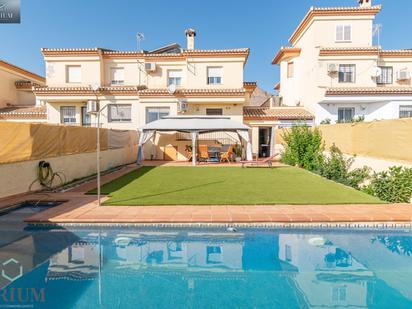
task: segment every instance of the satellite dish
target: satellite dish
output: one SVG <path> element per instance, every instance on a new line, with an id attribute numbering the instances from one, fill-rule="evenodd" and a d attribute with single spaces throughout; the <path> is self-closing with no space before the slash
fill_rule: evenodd
<path id="1" fill-rule="evenodd" d="M 382 72 L 382 69 L 379 67 L 375 66 L 370 69 L 369 73 L 371 77 L 376 78 L 380 76 L 381 76 Z"/>
<path id="2" fill-rule="evenodd" d="M 95 91 L 99 90 L 100 86 L 100 84 L 96 82 L 94 83 L 91 85 L 90 85 L 92 90 Z"/>
<path id="3" fill-rule="evenodd" d="M 174 94 L 176 91 L 176 85 L 174 84 L 170 84 L 168 87 L 168 91 L 170 94 Z"/>

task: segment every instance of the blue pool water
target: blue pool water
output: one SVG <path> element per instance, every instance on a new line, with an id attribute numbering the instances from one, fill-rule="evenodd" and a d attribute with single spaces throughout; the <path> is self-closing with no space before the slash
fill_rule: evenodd
<path id="1" fill-rule="evenodd" d="M 240 229 L 236 232 L 228 232 L 223 228 L 210 229 L 122 228 L 82 229 L 78 228 L 32 229 L 27 227 L 11 229 L 9 225 L 2 225 L 8 218 L 0 215 L 0 265 L 2 272 L 0 278 L 0 307 L 60 308 L 412 308 L 412 234 L 407 231 L 372 231 L 312 230 Z M 20 266 L 23 274 L 19 278 Z M 10 220 L 15 214 L 8 214 Z"/>

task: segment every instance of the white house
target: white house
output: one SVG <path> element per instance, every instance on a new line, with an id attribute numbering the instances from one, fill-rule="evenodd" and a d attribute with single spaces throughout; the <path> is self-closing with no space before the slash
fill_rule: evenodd
<path id="1" fill-rule="evenodd" d="M 369 121 L 377 119 L 389 119 L 407 117 L 412 117 L 412 91 L 411 82 L 412 60 L 412 50 L 385 50 L 373 44 L 373 37 L 379 34 L 379 26 L 374 24 L 375 17 L 381 10 L 381 5 L 372 5 L 372 0 L 359 0 L 359 6 L 353 7 L 345 7 L 311 8 L 301 22 L 289 40 L 290 46 L 281 48 L 271 63 L 280 65 L 280 82 L 277 86 L 283 105 L 288 106 L 303 106 L 313 113 L 317 124 L 328 119 L 332 122 L 350 122 L 360 118 Z"/>

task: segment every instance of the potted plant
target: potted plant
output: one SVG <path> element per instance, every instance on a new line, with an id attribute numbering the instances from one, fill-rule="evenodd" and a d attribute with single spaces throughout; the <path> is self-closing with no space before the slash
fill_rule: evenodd
<path id="1" fill-rule="evenodd" d="M 235 160 L 236 162 L 240 162 L 241 160 L 242 152 L 242 148 L 241 146 L 237 144 L 234 148 Z"/>

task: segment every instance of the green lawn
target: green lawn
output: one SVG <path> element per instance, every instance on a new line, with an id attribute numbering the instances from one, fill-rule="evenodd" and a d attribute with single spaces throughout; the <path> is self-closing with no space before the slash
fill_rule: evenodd
<path id="1" fill-rule="evenodd" d="M 328 180 L 304 170 L 293 167 L 261 168 L 218 167 L 143 167 L 102 186 L 102 194 L 108 194 L 111 198 L 103 204 L 108 205 L 185 205 L 192 204 L 203 205 L 278 204 L 337 204 L 360 203 L 383 203 L 379 199 L 340 184 Z M 95 189 L 89 193 L 95 193 Z"/>

